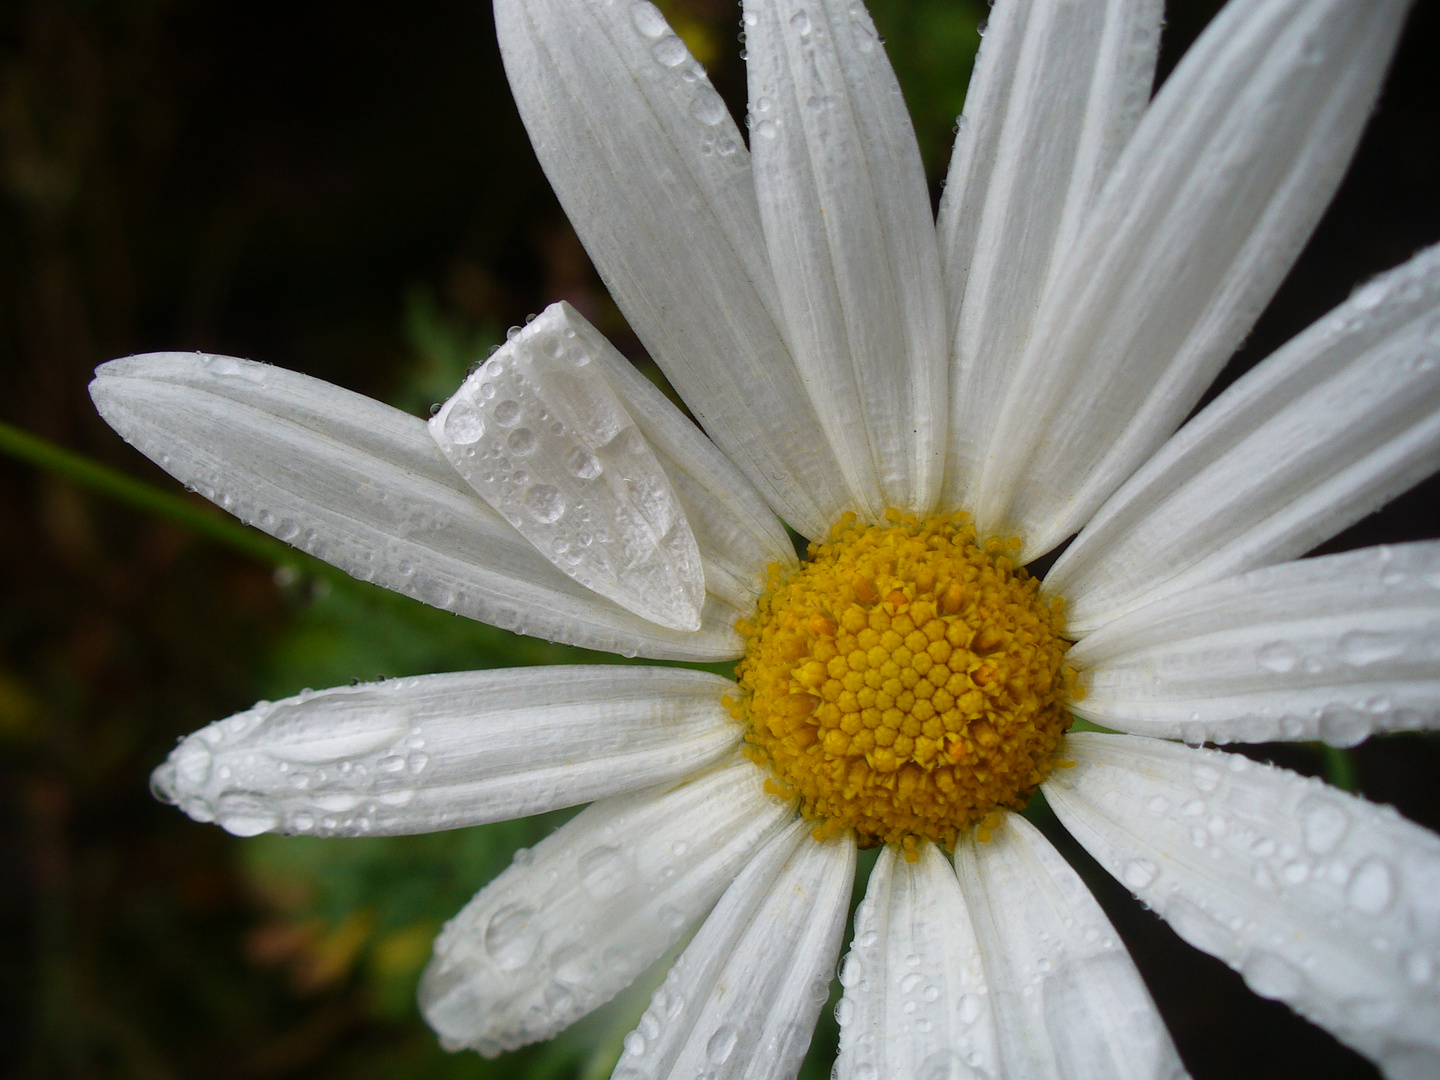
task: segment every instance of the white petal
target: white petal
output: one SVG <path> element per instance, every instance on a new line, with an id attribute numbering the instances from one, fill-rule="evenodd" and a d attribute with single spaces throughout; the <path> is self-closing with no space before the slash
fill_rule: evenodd
<path id="1" fill-rule="evenodd" d="M 1440 727 L 1440 541 L 1371 549 L 1283 564 L 1173 595 L 1105 625 L 1072 648 L 1065 659 L 1081 669 L 1085 696 L 1069 706 L 1076 714 L 1110 728 L 1193 743 L 1320 738 L 1339 746 L 1354 745 L 1373 732 Z"/>
<path id="2" fill-rule="evenodd" d="M 301 694 L 276 703 L 266 702 L 188 735 L 153 774 L 155 792 L 199 821 L 214 820 L 238 836 L 273 831 L 322 835 L 405 834 L 474 825 L 526 816 L 689 775 L 731 752 L 743 733 L 719 703 L 733 683 L 709 673 L 681 669 L 601 666 L 550 666 L 420 676 Z"/>
<path id="3" fill-rule="evenodd" d="M 841 1029 L 839 1054 L 834 1073 L 836 1080 L 907 1080 L 1000 1075 L 989 994 L 979 949 L 953 867 L 934 844 L 924 844 L 916 864 L 907 863 L 894 844 L 884 847 L 870 876 L 866 896 L 855 915 L 855 936 L 839 976 L 845 992 L 837 1011 Z"/>
<path id="4" fill-rule="evenodd" d="M 646 347 L 713 439 L 784 519 L 807 536 L 822 538 L 851 499 L 777 325 L 779 306 L 766 256 L 745 143 L 706 75 L 651 3 L 576 4 L 570 0 L 496 0 L 496 23 L 510 86 L 546 174 L 608 288 Z"/>
<path id="5" fill-rule="evenodd" d="M 1238 969 L 1256 994 L 1281 1001 L 1381 1065 L 1388 1076 L 1413 1080 L 1440 1075 L 1440 839 L 1392 811 L 1282 770 L 1254 764 L 1239 755 L 1187 748 L 1154 740 L 1087 733 L 1068 737 L 1066 751 L 1078 765 L 1052 773 L 1044 789 L 1058 816 L 1098 861 L 1171 924 L 1186 941 Z"/>
<path id="6" fill-rule="evenodd" d="M 977 59 L 941 205 L 939 224 L 957 366 L 950 390 L 952 412 L 944 505 L 973 507 L 981 454 L 988 452 L 994 420 L 1008 393 L 1042 296 L 1150 98 L 1163 9 L 1162 0 L 1111 0 L 1079 4 L 1050 0 L 1021 0 L 996 6 Z"/>
<path id="7" fill-rule="evenodd" d="M 699 634 L 667 630 L 624 610 L 561 574 L 464 483 L 434 444 L 423 421 L 377 402 L 309 377 L 243 359 L 166 352 L 102 364 L 89 390 L 99 412 L 125 439 L 171 474 L 246 522 L 350 573 L 450 611 L 516 631 L 598 649 L 673 659 L 718 660 L 737 657 L 744 648 L 732 625 L 740 612 L 715 597 L 708 599 Z"/>
<path id="8" fill-rule="evenodd" d="M 1158 597 L 1239 572 L 1301 555 L 1440 467 L 1440 250 L 1437 246 L 1374 281 L 1239 380 L 1178 433 L 1107 502 L 1052 568 L 1045 585 L 1067 597 L 1067 629 L 1084 632 Z"/>
<path id="9" fill-rule="evenodd" d="M 562 572 L 640 616 L 675 630 L 697 630 L 705 591 L 704 573 L 694 535 L 666 474 L 594 355 L 612 349 L 597 333 L 593 344 L 576 333 L 582 317 L 557 303 L 515 335 L 465 381 L 429 422 L 429 432 L 458 473 Z"/>
<path id="10" fill-rule="evenodd" d="M 695 534 L 704 568 L 706 590 L 747 613 L 765 587 L 766 569 L 771 562 L 793 567 L 797 561 L 794 548 L 782 523 L 755 490 L 717 447 L 568 303 L 553 306 L 577 336 L 636 425 L 665 472 Z"/>
<path id="11" fill-rule="evenodd" d="M 819 1009 L 826 1002 L 853 886 L 856 846 L 848 834 L 819 845 L 808 836 L 812 825 L 800 819 L 762 848 L 730 887 L 674 967 L 635 1031 L 626 1037 L 624 1053 L 614 1073 L 614 1080 L 658 1080 L 707 1076 L 753 1080 L 793 1080 L 809 1044 Z"/>
<path id="12" fill-rule="evenodd" d="M 1164 1024 L 1122 942 L 1083 882 L 1032 824 L 1008 811 L 988 842 L 965 839 L 956 848 L 955 863 L 984 962 L 1003 1065 L 1000 1075 L 1034 1080 L 1173 1080 L 1186 1075 Z"/>
<path id="13" fill-rule="evenodd" d="M 789 807 L 763 792 L 764 774 L 749 761 L 742 759 L 672 790 L 655 789 L 596 803 L 530 850 L 517 853 L 514 864 L 485 887 L 441 932 L 419 990 L 422 1011 L 447 1048 L 472 1047 L 486 1056 L 551 1037 L 622 990 L 706 914 L 755 850 L 793 816 Z"/>
<path id="14" fill-rule="evenodd" d="M 744 12 L 755 184 L 790 347 L 855 496 L 873 520 L 889 505 L 928 513 L 938 496 L 945 451 L 948 353 L 936 239 L 924 175 L 908 110 L 870 18 L 859 0 L 745 0 Z"/>
<path id="15" fill-rule="evenodd" d="M 1258 0 L 1227 5 L 1165 83 L 1120 158 L 1046 299 L 996 427 L 980 488 L 976 519 L 1025 536 L 1024 559 L 1042 553 L 1076 530 L 1179 424 L 1250 328 L 1296 256 L 1341 178 L 1375 97 L 1408 4 L 1404 0 Z"/>

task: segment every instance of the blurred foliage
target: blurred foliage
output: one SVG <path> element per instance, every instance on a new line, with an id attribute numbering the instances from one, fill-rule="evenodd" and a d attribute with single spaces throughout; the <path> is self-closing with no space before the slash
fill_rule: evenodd
<path id="1" fill-rule="evenodd" d="M 659 375 L 606 295 L 542 178 L 511 105 L 484 1 L 407 5 L 351 0 L 11 0 L 0 13 L 0 421 L 121 472 L 162 498 L 149 502 L 31 458 L 0 460 L 0 858 L 17 871 L 0 874 L 0 1073 L 28 1078 L 575 1078 L 604 1077 L 665 965 L 559 1039 L 491 1062 L 441 1051 L 414 1009 L 414 985 L 435 931 L 520 848 L 542 839 L 565 814 L 422 837 L 330 841 L 270 836 L 242 842 L 150 801 L 145 777 L 179 735 L 255 701 L 357 679 L 503 665 L 614 661 L 472 623 L 328 573 L 266 544 L 237 543 L 221 519 L 126 447 L 96 418 L 83 389 L 95 364 L 126 352 L 185 347 L 257 357 L 364 391 L 423 417 L 525 315 L 561 298 L 575 305 L 656 381 Z M 1343 297 L 1352 284 L 1440 236 L 1435 76 L 1436 0 L 1420 0 L 1386 101 L 1332 213 L 1226 380 Z M 1032 813 L 1091 883 L 1136 956 L 1195 1076 L 1373 1076 L 1363 1063 L 1277 1005 L 1252 998 L 1229 970 L 1186 949 L 1067 840 L 1039 800 Z M 986 8 L 979 0 L 872 0 L 937 193 Z M 1434 738 L 1376 739 L 1353 754 L 1351 783 L 1430 825 L 1440 824 Z M 739 117 L 746 92 L 734 0 L 662 0 L 661 5 Z M 1431 482 L 1334 542 L 1340 546 L 1433 535 L 1440 488 Z M 1218 0 L 1171 2 L 1162 73 L 1218 6 Z M 1263 747 L 1255 752 L 1307 772 L 1339 768 L 1312 747 Z M 804 1075 L 827 1077 L 837 1029 L 827 1007 Z"/>

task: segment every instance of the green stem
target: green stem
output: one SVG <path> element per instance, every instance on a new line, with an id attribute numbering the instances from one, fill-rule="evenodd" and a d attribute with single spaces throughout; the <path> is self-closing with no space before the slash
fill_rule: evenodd
<path id="1" fill-rule="evenodd" d="M 1355 791 L 1357 787 L 1357 777 L 1352 757 L 1347 750 L 1321 743 L 1325 777 L 1330 784 L 1345 791 Z"/>
<path id="2" fill-rule="evenodd" d="M 344 576 L 326 565 L 266 535 L 232 520 L 194 499 L 170 493 L 8 424 L 0 421 L 0 452 L 42 470 L 65 478 L 107 497 L 178 524 L 205 538 L 221 544 L 258 561 L 276 566 L 303 564 L 307 571 L 329 577 Z"/>

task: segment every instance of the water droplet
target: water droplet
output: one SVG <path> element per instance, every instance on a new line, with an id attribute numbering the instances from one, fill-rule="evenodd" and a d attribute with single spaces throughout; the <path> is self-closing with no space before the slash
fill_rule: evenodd
<path id="1" fill-rule="evenodd" d="M 275 829 L 280 823 L 279 817 L 274 811 L 247 798 L 237 798 L 228 796 L 221 799 L 215 816 L 216 820 L 227 832 L 240 837 L 250 837 Z"/>
<path id="2" fill-rule="evenodd" d="M 755 126 L 755 133 L 760 137 L 767 139 L 773 139 L 777 137 L 778 133 L 778 126 L 775 121 L 766 119 Z"/>
<path id="3" fill-rule="evenodd" d="M 1241 967 L 1241 972 L 1248 986 L 1259 996 L 1272 999 L 1291 1000 L 1298 996 L 1305 985 L 1304 975 L 1288 961 L 1268 952 L 1256 951 L 1246 958 Z"/>
<path id="4" fill-rule="evenodd" d="M 1339 646 L 1341 656 L 1349 663 L 1356 666 L 1365 666 L 1396 658 L 1404 652 L 1404 641 L 1396 635 L 1357 631 L 1351 631 L 1340 637 Z"/>
<path id="5" fill-rule="evenodd" d="M 581 882 L 586 891 L 595 899 L 602 900 L 615 896 L 625 888 L 630 879 L 630 868 L 619 847 L 614 845 L 604 845 L 593 849 L 581 855 L 577 861 Z"/>
<path id="6" fill-rule="evenodd" d="M 689 56 L 688 51 L 679 37 L 672 34 L 661 39 L 652 46 L 652 54 L 658 63 L 667 68 L 674 68 L 683 63 Z"/>
<path id="7" fill-rule="evenodd" d="M 482 419 L 473 407 L 463 401 L 456 401 L 452 406 L 443 424 L 445 435 L 453 442 L 460 445 L 468 445 L 476 443 L 484 434 L 484 425 Z"/>
<path id="8" fill-rule="evenodd" d="M 544 523 L 552 523 L 561 517 L 565 509 L 565 501 L 559 490 L 551 485 L 534 485 L 525 495 L 526 506 L 537 521 Z"/>
<path id="9" fill-rule="evenodd" d="M 657 38 L 669 32 L 669 27 L 663 15 L 655 5 L 647 0 L 637 0 L 631 7 L 631 16 L 636 29 L 646 37 Z"/>
<path id="10" fill-rule="evenodd" d="M 530 454 L 536 447 L 536 438 L 528 428 L 521 427 L 512 432 L 506 441 L 510 450 L 517 455 L 522 456 Z"/>
<path id="11" fill-rule="evenodd" d="M 738 1038 L 735 1029 L 728 1025 L 722 1025 L 712 1035 L 706 1044 L 706 1055 L 711 1064 L 721 1065 L 728 1059 L 736 1044 Z"/>
<path id="12" fill-rule="evenodd" d="M 412 775 L 417 775 L 423 771 L 429 760 L 429 756 L 424 753 L 417 752 L 409 755 L 406 761 L 406 765 L 409 771 Z"/>
<path id="13" fill-rule="evenodd" d="M 1333 704 L 1325 707 L 1320 716 L 1317 732 L 1321 739 L 1330 745 L 1343 748 L 1357 745 L 1365 739 L 1370 730 L 1370 723 L 1364 716 L 1353 709 L 1341 704 Z"/>
<path id="14" fill-rule="evenodd" d="M 513 400 L 507 400 L 500 403 L 495 407 L 494 416 L 497 423 L 504 427 L 511 427 L 519 421 L 521 410 L 519 404 Z"/>
<path id="15" fill-rule="evenodd" d="M 983 1002 L 979 996 L 974 994 L 965 994 L 959 1002 L 959 1018 L 962 1023 L 968 1025 L 973 1024 L 982 1014 L 984 1007 Z"/>
<path id="16" fill-rule="evenodd" d="M 1373 856 L 1364 860 L 1355 868 L 1346 891 L 1346 900 L 1351 908 L 1365 915 L 1378 915 L 1388 908 L 1394 896 L 1394 879 L 1388 864 L 1379 858 Z"/>
<path id="17" fill-rule="evenodd" d="M 793 30 L 802 36 L 806 36 L 810 34 L 812 29 L 811 21 L 807 12 L 802 9 L 792 16 L 790 23 Z"/>
<path id="18" fill-rule="evenodd" d="M 528 964 L 540 943 L 540 934 L 534 923 L 536 913 L 534 909 L 520 903 L 511 903 L 501 907 L 491 915 L 483 936 L 484 948 L 497 967 L 504 971 L 514 971 Z"/>
<path id="19" fill-rule="evenodd" d="M 899 987 L 902 993 L 909 994 L 913 992 L 923 981 L 923 976 L 916 972 L 912 972 L 907 974 L 900 980 Z"/>
<path id="20" fill-rule="evenodd" d="M 1122 880 L 1126 886 L 1134 890 L 1144 889 L 1154 881 L 1156 874 L 1156 868 L 1153 863 L 1146 860 L 1133 860 L 1125 865 L 1122 871 Z"/>
<path id="21" fill-rule="evenodd" d="M 582 447 L 575 447 L 566 457 L 566 468 L 575 476 L 584 480 L 590 480 L 599 476 L 603 468 L 601 462 L 597 458 Z"/>
<path id="22" fill-rule="evenodd" d="M 1195 765 L 1192 770 L 1192 776 L 1195 786 L 1201 791 L 1207 793 L 1215 791 L 1219 784 L 1221 777 L 1219 771 L 1209 765 Z"/>
<path id="23" fill-rule="evenodd" d="M 1389 287 L 1388 281 L 1374 281 L 1362 287 L 1352 294 L 1351 303 L 1361 310 L 1372 310 L 1384 303 L 1387 298 Z"/>
<path id="24" fill-rule="evenodd" d="M 644 1036 L 638 1031 L 632 1031 L 627 1035 L 623 1041 L 625 1051 L 633 1056 L 643 1056 L 646 1049 L 646 1041 Z"/>
<path id="25" fill-rule="evenodd" d="M 1257 662 L 1264 668 L 1279 673 L 1285 673 L 1293 670 L 1299 661 L 1299 657 L 1293 648 L 1284 642 L 1273 642 L 1265 645 L 1258 649 L 1256 655 Z"/>
<path id="26" fill-rule="evenodd" d="M 303 811 L 295 814 L 292 819 L 291 824 L 294 831 L 303 832 L 309 831 L 314 828 L 315 821 L 312 815 Z"/>
<path id="27" fill-rule="evenodd" d="M 718 93 L 711 87 L 707 85 L 698 88 L 690 106 L 690 112 L 693 118 L 705 125 L 712 126 L 720 124 L 727 114 L 725 103 Z"/>
<path id="28" fill-rule="evenodd" d="M 1334 850 L 1344 836 L 1349 824 L 1348 814 L 1329 800 L 1310 798 L 1303 803 L 1299 809 L 1304 840 L 1307 848 L 1316 855 L 1325 855 Z"/>

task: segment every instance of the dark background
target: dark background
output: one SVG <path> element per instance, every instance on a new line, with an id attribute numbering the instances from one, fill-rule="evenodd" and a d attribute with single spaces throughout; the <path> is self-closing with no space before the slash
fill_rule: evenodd
<path id="1" fill-rule="evenodd" d="M 600 1077 L 630 1022 L 623 1003 L 571 1037 L 491 1063 L 439 1052 L 412 1007 L 413 982 L 438 923 L 555 819 L 397 841 L 236 840 L 150 800 L 146 776 L 179 735 L 266 696 L 382 674 L 552 661 L 569 655 L 239 550 L 29 462 L 0 458 L 0 1072 L 21 1077 Z M 539 171 L 506 89 L 487 4 L 188 0 L 5 0 L 0 3 L 0 420 L 164 489 L 177 488 L 99 422 L 84 391 L 95 364 L 129 352 L 192 347 L 293 367 L 424 414 L 509 325 L 561 297 L 581 305 L 639 363 L 639 348 L 606 297 Z M 1222 382 L 1226 382 L 1346 296 L 1354 285 L 1440 238 L 1440 3 L 1420 0 L 1357 160 L 1321 227 Z M 1194 1077 L 1368 1077 L 1372 1068 L 1278 1004 L 1257 1000 L 1226 967 L 1190 949 L 1050 828 L 1097 891 L 1133 951 Z M 937 191 L 984 9 L 961 0 L 878 0 L 872 5 L 915 116 Z M 1430 827 L 1440 827 L 1440 743 L 1431 735 L 1378 738 L 1338 760 L 1311 746 L 1255 747 L 1254 755 L 1343 781 Z M 735 3 L 675 0 L 663 5 L 740 116 L 744 110 Z M 1329 550 L 1436 535 L 1440 485 L 1431 480 L 1326 546 Z M 1180 0 L 1170 3 L 1162 76 L 1220 4 Z M 834 1024 L 825 1022 L 807 1071 L 827 1076 Z"/>

